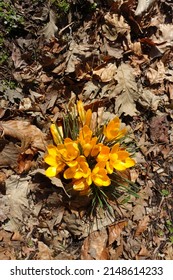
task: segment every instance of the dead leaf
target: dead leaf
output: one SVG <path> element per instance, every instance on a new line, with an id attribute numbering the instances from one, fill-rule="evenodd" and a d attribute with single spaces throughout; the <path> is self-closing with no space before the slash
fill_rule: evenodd
<path id="1" fill-rule="evenodd" d="M 98 50 L 95 45 L 87 44 L 78 44 L 73 40 L 72 40 L 69 47 L 69 51 L 66 58 L 66 67 L 65 71 L 66 73 L 70 73 L 75 72 L 76 67 L 81 63 L 82 59 L 85 60 L 87 59 L 85 58 L 93 57 L 91 56 L 96 55 L 96 57 L 99 53 Z"/>
<path id="2" fill-rule="evenodd" d="M 0 123 L 0 128 L 2 128 L 3 137 L 4 136 L 9 136 L 17 139 L 21 141 L 21 147 L 26 149 L 26 148 L 30 147 L 34 149 L 45 151 L 46 142 L 45 141 L 45 136 L 41 130 L 34 125 L 31 125 L 28 121 L 14 120 L 9 120 L 11 121 L 1 122 Z"/>
<path id="3" fill-rule="evenodd" d="M 159 83 L 163 83 L 165 76 L 165 69 L 164 65 L 162 61 L 158 61 L 155 67 L 155 69 L 151 67 L 148 70 L 146 74 L 147 77 L 151 85 Z"/>
<path id="4" fill-rule="evenodd" d="M 141 15 L 143 12 L 147 11 L 147 9 L 157 0 L 138 0 L 138 4 L 136 9 L 135 14 L 137 16 Z"/>
<path id="5" fill-rule="evenodd" d="M 173 247 L 171 242 L 170 242 L 168 243 L 167 244 L 167 245 L 164 251 L 165 255 L 166 255 L 165 259 L 168 260 L 173 260 Z"/>
<path id="6" fill-rule="evenodd" d="M 153 117 L 150 123 L 150 136 L 151 140 L 155 143 L 156 142 L 169 143 L 169 136 L 168 132 L 169 128 L 169 123 L 166 115 L 163 115 L 159 116 Z"/>
<path id="7" fill-rule="evenodd" d="M 3 226 L 4 229 L 9 231 L 12 232 L 18 231 L 20 228 L 25 222 L 25 218 L 29 216 L 31 211 L 29 208 L 29 203 L 27 197 L 27 196 L 29 192 L 29 184 L 28 179 L 29 181 L 30 177 L 23 178 L 19 178 L 21 177 L 17 175 L 13 175 L 7 179 L 6 182 L 6 194 L 4 197 L 4 204 L 8 205 L 9 209 L 8 217 L 9 221 L 5 224 Z"/>
<path id="8" fill-rule="evenodd" d="M 152 184 L 149 180 L 148 183 L 145 187 L 140 190 L 138 194 L 139 195 L 139 199 L 138 197 L 135 202 L 135 206 L 132 209 L 131 213 L 133 217 L 133 221 L 137 221 L 142 220 L 145 215 L 146 217 L 146 207 L 148 204 L 147 200 L 152 196 L 152 193 L 151 188 Z"/>
<path id="9" fill-rule="evenodd" d="M 8 167 L 8 166 L 14 169 L 18 168 L 17 167 L 17 163 L 20 152 L 20 150 L 16 145 L 11 142 L 9 142 L 9 143 L 3 140 L 2 141 L 6 144 L 0 153 L 0 167 Z M 0 141 L 0 146 L 1 144 L 1 139 Z"/>
<path id="10" fill-rule="evenodd" d="M 137 85 L 135 80 L 135 76 L 133 74 L 133 69 L 130 65 L 123 63 L 118 67 L 117 71 L 117 75 L 113 78 L 119 83 L 115 86 L 114 92 L 111 94 L 110 98 L 118 95 L 115 102 L 115 113 L 119 115 L 123 114 L 132 116 L 136 115 L 137 111 L 136 107 L 135 102 L 139 97 L 139 95 Z"/>
<path id="11" fill-rule="evenodd" d="M 148 225 L 150 219 L 149 216 L 144 216 L 142 220 L 140 221 L 139 222 L 135 233 L 135 237 L 140 235 L 147 229 Z"/>
<path id="12" fill-rule="evenodd" d="M 7 221 L 10 209 L 9 205 L 7 205 L 6 200 L 5 194 L 4 196 L 0 194 L 0 222 L 3 223 L 6 219 Z"/>
<path id="13" fill-rule="evenodd" d="M 144 260 L 151 256 L 151 254 L 144 245 L 141 245 L 141 249 L 137 255 L 136 255 L 135 259 L 138 260 Z"/>
<path id="14" fill-rule="evenodd" d="M 107 13 L 104 18 L 105 18 L 105 23 L 102 27 L 102 30 L 105 37 L 111 41 L 115 41 L 117 39 L 118 35 L 119 34 L 123 35 L 130 32 L 130 27 L 125 21 L 123 16 L 121 14 L 120 18 L 118 14 L 115 14 Z"/>
<path id="15" fill-rule="evenodd" d="M 108 238 L 106 228 L 102 228 L 102 230 L 101 231 L 97 231 L 92 233 L 84 240 L 83 245 L 81 251 L 81 259 L 84 260 L 108 260 L 109 258 L 108 250 L 107 246 L 107 242 Z"/>
<path id="16" fill-rule="evenodd" d="M 14 241 L 23 241 L 23 237 L 22 236 L 19 232 L 20 231 L 15 231 L 12 235 L 11 240 Z"/>
<path id="17" fill-rule="evenodd" d="M 152 108 L 155 112 L 157 109 L 160 101 L 160 97 L 158 96 L 157 96 L 149 90 L 144 90 L 144 89 L 140 92 L 140 96 L 138 102 L 145 108 Z"/>
<path id="18" fill-rule="evenodd" d="M 54 38 L 56 31 L 57 33 L 58 28 L 55 23 L 56 23 L 56 16 L 53 10 L 50 10 L 49 15 L 49 21 L 45 27 L 38 33 L 40 34 L 44 34 L 45 38 L 48 40 L 50 40 L 53 36 Z"/>
<path id="19" fill-rule="evenodd" d="M 36 255 L 36 259 L 39 260 L 51 260 L 53 259 L 52 256 L 53 251 L 45 244 L 43 242 L 39 241 L 38 242 L 38 253 Z"/>
<path id="20" fill-rule="evenodd" d="M 105 66 L 106 65 L 97 68 L 93 70 L 93 75 L 95 75 L 103 82 L 108 82 L 112 80 L 116 73 L 117 68 L 115 64 L 109 63 Z"/>
<path id="21" fill-rule="evenodd" d="M 120 239 L 121 233 L 124 228 L 127 224 L 127 222 L 125 221 L 121 221 L 123 222 L 119 222 L 118 224 L 108 226 L 109 237 L 108 238 L 108 245 L 112 245 L 111 244 L 115 242 L 113 241 L 117 241 L 117 245 L 120 245 Z"/>
<path id="22" fill-rule="evenodd" d="M 12 58 L 14 65 L 15 69 L 21 69 L 27 66 L 27 64 L 22 58 L 20 49 L 14 44 L 13 45 L 12 54 Z"/>

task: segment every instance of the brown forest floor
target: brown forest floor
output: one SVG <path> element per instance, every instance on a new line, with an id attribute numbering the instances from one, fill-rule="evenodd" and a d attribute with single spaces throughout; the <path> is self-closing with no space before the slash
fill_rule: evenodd
<path id="1" fill-rule="evenodd" d="M 129 259 L 139 260 L 144 259 L 173 259 L 173 90 L 173 5 L 171 1 L 156 0 L 148 10 L 144 7 L 144 0 L 140 11 L 135 0 L 123 1 L 103 1 L 65 0 L 61 1 L 25 0 L 3 1 L 0 7 L 0 127 L 1 134 L 0 143 L 0 259 L 120 259 L 124 260 Z M 136 149 L 136 166 L 130 170 L 131 179 L 138 187 L 139 197 L 130 196 L 125 204 L 119 198 L 119 204 L 113 203 L 114 218 L 109 216 L 106 210 L 102 211 L 96 219 L 91 220 L 85 217 L 85 202 L 81 197 L 81 206 L 78 198 L 68 199 L 59 181 L 46 178 L 43 172 L 45 168 L 43 161 L 46 145 L 50 140 L 49 127 L 52 119 L 60 119 L 67 106 L 81 98 L 86 106 L 95 106 L 98 117 L 102 114 L 106 118 L 118 115 L 128 127 Z"/>

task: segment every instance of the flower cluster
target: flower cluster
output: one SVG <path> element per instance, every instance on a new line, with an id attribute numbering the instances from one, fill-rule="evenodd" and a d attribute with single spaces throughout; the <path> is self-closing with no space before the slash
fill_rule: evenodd
<path id="1" fill-rule="evenodd" d="M 44 160 L 49 166 L 45 174 L 50 177 L 61 175 L 63 179 L 68 180 L 72 183 L 74 190 L 78 191 L 82 194 L 87 194 L 92 186 L 99 187 L 109 187 L 112 183 L 111 178 L 111 174 L 117 171 L 123 171 L 135 165 L 135 161 L 131 158 L 129 153 L 126 149 L 122 148 L 119 140 L 126 135 L 126 129 L 120 129 L 121 124 L 119 118 L 117 117 L 107 123 L 108 124 L 103 125 L 99 133 L 94 133 L 91 128 L 92 120 L 92 113 L 91 109 L 85 110 L 82 101 L 78 101 L 77 105 L 76 114 L 74 117 L 74 123 L 77 119 L 76 131 L 77 129 L 75 140 L 71 137 L 64 137 L 64 125 L 59 126 L 53 123 L 50 128 L 55 145 L 48 145 L 47 150 L 47 154 L 44 159 Z M 72 125 L 69 120 L 68 126 Z"/>

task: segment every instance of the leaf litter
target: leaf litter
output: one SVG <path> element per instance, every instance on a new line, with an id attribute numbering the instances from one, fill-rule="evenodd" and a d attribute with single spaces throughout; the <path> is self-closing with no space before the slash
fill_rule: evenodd
<path id="1" fill-rule="evenodd" d="M 53 3 L 49 10 L 45 5 L 40 9 L 39 1 L 30 5 L 20 4 L 17 8 L 25 11 L 22 32 L 11 31 L 10 37 L 5 36 L 5 45 L 9 55 L 8 60 L 0 66 L 1 81 L 0 86 L 0 206 L 0 259 L 143 259 L 173 259 L 172 240 L 173 217 L 172 212 L 173 203 L 172 196 L 173 175 L 172 160 L 173 120 L 172 73 L 172 32 L 173 24 L 171 1 L 95 1 L 96 7 L 91 9 L 91 1 L 82 1 L 84 9 L 89 11 L 84 13 L 77 1 L 68 1 L 70 10 L 63 11 Z M 78 98 L 82 99 L 86 107 L 94 108 L 94 119 L 101 123 L 110 117 L 118 115 L 129 128 L 130 134 L 136 146 L 136 165 L 129 175 L 139 188 L 138 196 L 130 195 L 110 201 L 111 211 L 99 211 L 96 217 L 86 217 L 86 210 L 90 202 L 74 196 L 69 199 L 59 178 L 49 179 L 42 174 L 45 167 L 43 161 L 45 148 L 50 141 L 49 127 L 52 120 L 61 119 L 69 104 Z M 5 26 L 2 26 L 2 34 L 6 34 Z"/>

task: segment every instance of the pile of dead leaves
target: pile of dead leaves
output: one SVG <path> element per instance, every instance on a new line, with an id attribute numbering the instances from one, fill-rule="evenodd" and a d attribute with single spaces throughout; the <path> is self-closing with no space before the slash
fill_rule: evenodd
<path id="1" fill-rule="evenodd" d="M 9 59 L 0 66 L 0 235 L 0 259 L 153 259 L 173 259 L 173 210 L 173 162 L 173 66 L 172 62 L 173 38 L 173 5 L 171 1 L 137 1 L 133 0 L 103 1 L 66 1 L 69 5 L 67 10 L 63 10 L 54 4 L 49 5 L 45 0 L 40 9 L 39 0 L 28 6 L 28 1 L 9 1 L 13 7 L 23 18 L 22 26 L 14 27 L 8 34 L 2 21 L 0 25 L 5 39 L 4 46 L 9 54 Z M 126 199 L 121 197 L 111 205 L 112 212 L 100 210 L 95 216 L 87 218 L 85 211 L 86 202 L 76 197 L 69 199 L 61 182 L 56 178 L 50 180 L 44 176 L 43 157 L 46 145 L 50 142 L 49 128 L 51 121 L 61 119 L 62 115 L 77 99 L 82 99 L 86 107 L 94 109 L 96 121 L 106 120 L 118 115 L 129 128 L 130 136 L 136 147 L 136 167 L 130 171 L 130 177 L 139 187 L 138 197 L 130 196 Z"/>

